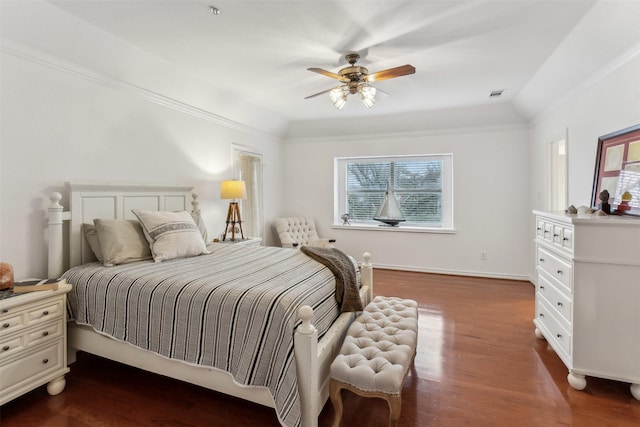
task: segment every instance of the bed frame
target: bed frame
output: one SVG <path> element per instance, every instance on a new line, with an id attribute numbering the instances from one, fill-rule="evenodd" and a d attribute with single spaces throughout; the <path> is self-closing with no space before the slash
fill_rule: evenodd
<path id="1" fill-rule="evenodd" d="M 65 212 L 60 203 L 63 195 L 52 192 L 49 210 L 49 277 L 59 277 L 65 270 L 65 244 L 63 236 L 63 223 L 69 220 L 68 263 L 71 267 L 95 260 L 82 233 L 82 223 L 92 223 L 94 218 L 134 219 L 131 209 L 164 210 L 190 210 L 199 216 L 197 196 L 188 186 L 112 185 L 82 184 L 66 183 L 69 194 L 70 211 Z M 273 397 L 267 387 L 247 386 L 236 383 L 230 374 L 216 368 L 192 364 L 168 358 L 99 333 L 89 327 L 77 325 L 71 322 L 68 327 L 69 347 L 68 361 L 74 363 L 76 351 L 84 351 L 122 363 L 184 381 L 270 407 L 274 407 Z M 294 346 L 301 411 L 301 426 L 306 427 L 317 427 L 318 417 L 329 395 L 329 367 L 339 350 L 347 330 L 355 316 L 351 313 L 342 313 L 319 342 L 317 331 L 311 322 L 314 310 L 308 306 L 302 306 L 298 314 L 303 323 L 296 329 L 294 336 Z M 361 298 L 365 305 L 372 300 L 373 271 L 369 254 L 365 252 L 361 266 Z"/>

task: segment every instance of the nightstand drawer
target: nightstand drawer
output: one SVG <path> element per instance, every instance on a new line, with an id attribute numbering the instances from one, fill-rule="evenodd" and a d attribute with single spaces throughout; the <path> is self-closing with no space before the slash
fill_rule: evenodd
<path id="1" fill-rule="evenodd" d="M 0 361 L 24 349 L 24 337 L 21 335 L 5 339 L 0 341 Z"/>
<path id="2" fill-rule="evenodd" d="M 38 344 L 43 341 L 63 336 L 63 330 L 64 324 L 58 320 L 55 320 L 47 324 L 42 325 L 35 330 L 26 334 L 26 341 L 25 346 L 30 346 Z"/>
<path id="3" fill-rule="evenodd" d="M 63 338 L 58 340 L 24 357 L 19 358 L 5 365 L 0 367 L 0 388 L 3 392 L 10 393 L 10 388 L 19 387 L 22 382 L 32 382 L 39 377 L 44 377 L 52 372 L 64 368 L 64 356 L 65 346 Z"/>
<path id="4" fill-rule="evenodd" d="M 43 304 L 28 310 L 27 313 L 27 317 L 26 321 L 27 325 L 31 325 L 35 324 L 39 322 L 46 321 L 59 317 L 63 314 L 63 308 L 62 299 L 57 299 L 59 300 L 51 302 L 48 304 Z"/>
<path id="5" fill-rule="evenodd" d="M 571 293 L 572 275 L 572 265 L 570 264 L 541 247 L 538 247 L 537 252 L 537 266 L 564 286 L 569 293 Z"/>
<path id="6" fill-rule="evenodd" d="M 0 336 L 5 336 L 10 333 L 18 331 L 26 327 L 32 326 L 47 321 L 61 318 L 64 314 L 63 307 L 64 298 L 58 297 L 54 299 L 50 299 L 47 303 L 37 302 L 11 308 L 6 311 L 0 318 Z"/>
<path id="7" fill-rule="evenodd" d="M 24 318 L 21 314 L 12 315 L 8 316 L 9 315 L 2 316 L 2 319 L 0 321 L 0 336 L 3 336 L 15 331 L 19 330 L 24 327 Z"/>

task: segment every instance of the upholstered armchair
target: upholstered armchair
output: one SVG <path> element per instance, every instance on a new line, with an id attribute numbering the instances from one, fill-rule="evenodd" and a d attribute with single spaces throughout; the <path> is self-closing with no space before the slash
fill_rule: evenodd
<path id="1" fill-rule="evenodd" d="M 292 248 L 306 245 L 320 247 L 333 247 L 334 239 L 321 239 L 318 235 L 315 224 L 315 221 L 311 218 L 291 217 L 289 218 L 279 218 L 274 221 L 274 228 L 278 235 L 280 240 L 281 246 Z"/>

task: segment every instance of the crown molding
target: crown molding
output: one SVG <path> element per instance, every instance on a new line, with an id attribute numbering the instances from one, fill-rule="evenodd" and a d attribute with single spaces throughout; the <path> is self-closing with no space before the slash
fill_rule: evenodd
<path id="1" fill-rule="evenodd" d="M 297 137 L 285 138 L 284 142 L 287 144 L 304 143 L 343 142 L 346 140 L 354 142 L 388 141 L 393 139 L 397 140 L 402 139 L 413 139 L 423 137 L 427 137 L 447 135 L 455 135 L 474 134 L 517 131 L 529 131 L 529 124 L 513 124 L 511 125 L 503 125 L 472 127 L 448 128 L 411 131 L 386 132 L 382 133 L 370 133 L 305 137 Z"/>
<path id="2" fill-rule="evenodd" d="M 266 132 L 216 114 L 204 109 L 164 95 L 155 91 L 114 78 L 47 54 L 41 52 L 10 40 L 3 39 L 0 48 L 0 52 L 56 70 L 88 81 L 126 93 L 198 118 L 203 119 L 235 130 L 257 134 L 263 134 Z"/>

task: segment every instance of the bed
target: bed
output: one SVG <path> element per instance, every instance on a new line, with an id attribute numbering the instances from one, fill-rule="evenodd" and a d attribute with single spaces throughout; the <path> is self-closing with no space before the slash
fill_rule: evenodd
<path id="1" fill-rule="evenodd" d="M 328 398 L 329 368 L 354 317 L 354 312 L 340 312 L 333 298 L 326 298 L 327 290 L 335 286 L 333 275 L 328 268 L 293 249 L 214 243 L 207 246 L 209 254 L 160 262 L 140 261 L 109 267 L 97 263 L 83 233 L 83 226 L 97 218 L 134 219 L 133 210 L 164 211 L 191 210 L 197 218 L 200 209 L 191 187 L 119 185 L 68 184 L 70 210 L 66 212 L 60 204 L 63 195 L 53 192 L 49 209 L 49 277 L 65 276 L 74 287 L 69 299 L 70 312 L 74 319 L 69 325 L 69 362 L 74 362 L 76 351 L 83 351 L 211 389 L 274 408 L 280 424 L 288 426 L 316 426 L 319 414 Z M 372 298 L 372 266 L 366 253 L 359 270 L 359 298 L 365 306 Z M 143 318 L 144 311 L 163 313 L 159 319 Z M 168 294 L 177 294 L 178 302 L 166 303 Z M 242 359 L 238 354 L 257 354 L 255 359 Z M 64 237 L 64 224 L 68 220 L 69 242 Z M 125 331 L 122 324 L 134 325 L 135 332 Z M 190 324 L 196 325 L 200 334 L 186 327 Z"/>

